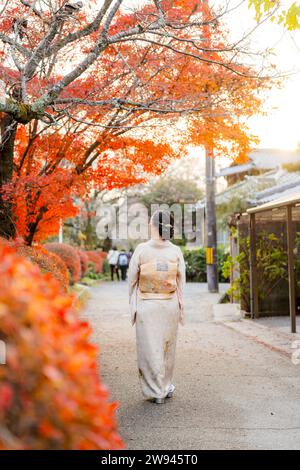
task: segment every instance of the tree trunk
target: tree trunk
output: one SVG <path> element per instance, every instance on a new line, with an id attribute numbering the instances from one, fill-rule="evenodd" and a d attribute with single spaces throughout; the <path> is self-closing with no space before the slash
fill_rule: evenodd
<path id="1" fill-rule="evenodd" d="M 216 218 L 215 195 L 215 161 L 212 149 L 206 148 L 206 221 L 206 236 L 207 258 L 207 279 L 209 292 L 215 293 L 219 291 L 218 280 L 218 271 L 217 248 L 217 235 Z"/>
<path id="2" fill-rule="evenodd" d="M 26 245 L 31 246 L 34 240 L 34 237 L 37 231 L 39 225 L 48 209 L 46 206 L 44 206 L 40 208 L 39 212 L 36 217 L 35 220 L 27 224 L 28 232 L 27 236 L 25 237 L 25 241 Z"/>
<path id="3" fill-rule="evenodd" d="M 14 238 L 15 234 L 15 227 L 13 219 L 12 206 L 11 199 L 5 199 L 3 191 L 3 185 L 12 181 L 13 174 L 14 152 L 14 146 L 18 124 L 13 118 L 6 114 L 1 120 L 1 133 L 0 156 L 0 236 L 7 238 Z"/>

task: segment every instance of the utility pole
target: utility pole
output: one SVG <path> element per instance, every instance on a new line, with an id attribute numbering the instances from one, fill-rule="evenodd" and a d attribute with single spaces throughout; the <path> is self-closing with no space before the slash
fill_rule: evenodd
<path id="1" fill-rule="evenodd" d="M 215 202 L 215 162 L 213 145 L 205 144 L 206 188 L 205 224 L 206 228 L 206 267 L 208 288 L 208 292 L 215 293 L 219 292 L 218 277 L 217 243 L 216 211 Z M 213 113 L 213 104 L 210 90 L 207 87 L 206 91 L 207 95 L 207 104 L 212 119 Z M 210 43 L 211 37 L 211 25 L 209 21 L 203 28 L 204 35 Z M 209 8 L 209 0 L 203 0 L 204 10 Z M 205 125 L 209 127 L 209 118 Z"/>
<path id="2" fill-rule="evenodd" d="M 215 293 L 219 292 L 218 277 L 217 243 L 216 211 L 215 200 L 215 162 L 213 149 L 206 146 L 205 150 L 206 172 L 206 205 L 205 209 L 206 231 L 206 254 L 207 276 L 208 289 L 210 293 Z"/>

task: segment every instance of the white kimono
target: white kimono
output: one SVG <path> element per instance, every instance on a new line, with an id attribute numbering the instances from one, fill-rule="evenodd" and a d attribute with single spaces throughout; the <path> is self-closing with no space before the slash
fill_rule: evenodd
<path id="1" fill-rule="evenodd" d="M 183 291 L 185 280 L 185 265 L 181 249 L 169 241 L 158 240 L 149 240 L 148 242 L 138 245 L 130 261 L 128 277 L 129 281 L 129 293 L 132 324 L 136 323 L 137 352 L 139 375 L 143 394 L 146 399 L 163 398 L 168 394 L 172 381 L 174 367 L 178 322 L 183 323 L 184 318 L 183 309 Z"/>

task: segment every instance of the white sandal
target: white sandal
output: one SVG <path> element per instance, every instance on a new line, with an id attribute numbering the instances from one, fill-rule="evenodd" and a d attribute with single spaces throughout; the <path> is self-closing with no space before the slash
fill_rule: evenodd
<path id="1" fill-rule="evenodd" d="M 156 404 L 165 404 L 165 399 L 163 398 L 155 398 L 153 402 Z"/>
<path id="2" fill-rule="evenodd" d="M 174 394 L 175 390 L 176 387 L 172 384 L 171 384 L 167 395 L 166 398 L 172 398 Z"/>

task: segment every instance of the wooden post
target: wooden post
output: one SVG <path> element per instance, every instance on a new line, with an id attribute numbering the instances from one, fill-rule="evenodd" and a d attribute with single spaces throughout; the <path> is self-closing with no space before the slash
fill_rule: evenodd
<path id="1" fill-rule="evenodd" d="M 289 305 L 291 324 L 291 332 L 296 334 L 296 301 L 295 282 L 294 259 L 294 239 L 293 235 L 292 212 L 292 206 L 287 206 L 287 238 L 288 260 L 288 269 L 289 291 Z"/>
<path id="2" fill-rule="evenodd" d="M 250 214 L 250 299 L 251 313 L 251 317 L 256 319 L 259 318 L 259 310 L 258 287 L 257 270 L 256 247 L 256 219 L 255 214 Z"/>

